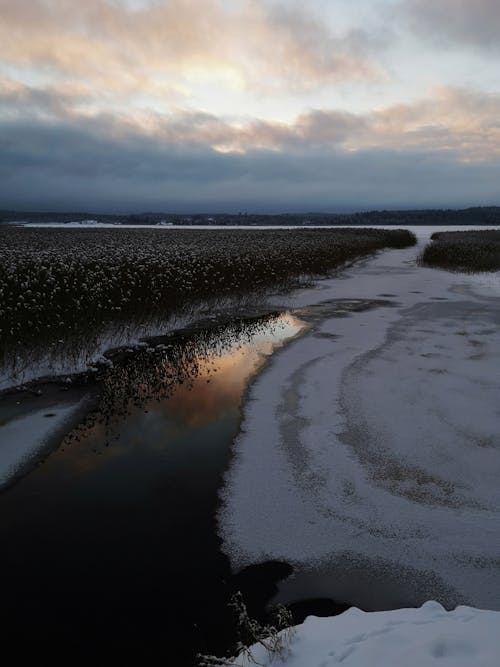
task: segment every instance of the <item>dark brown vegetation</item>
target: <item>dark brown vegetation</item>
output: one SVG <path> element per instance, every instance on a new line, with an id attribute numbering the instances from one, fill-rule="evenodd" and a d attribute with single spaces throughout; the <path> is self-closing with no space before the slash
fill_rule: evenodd
<path id="1" fill-rule="evenodd" d="M 232 297 L 245 292 L 264 293 L 268 290 L 288 286 L 292 280 L 322 276 L 349 260 L 388 247 L 404 247 L 415 243 L 414 235 L 404 230 L 360 229 L 258 230 L 52 229 L 2 227 L 0 234 L 0 357 L 11 347 L 62 339 L 95 331 L 113 322 L 141 321 L 155 314 L 167 315 L 182 310 L 186 305 L 226 296 Z"/>
<path id="2" fill-rule="evenodd" d="M 478 231 L 436 232 L 431 235 L 431 242 L 425 248 L 420 258 L 421 264 L 457 271 L 470 272 L 493 271 L 500 270 L 500 230 L 484 230 Z"/>

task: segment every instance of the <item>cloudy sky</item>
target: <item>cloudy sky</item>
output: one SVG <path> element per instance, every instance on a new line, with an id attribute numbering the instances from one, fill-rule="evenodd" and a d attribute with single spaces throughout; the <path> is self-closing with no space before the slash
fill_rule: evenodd
<path id="1" fill-rule="evenodd" d="M 373 208 L 449 207 L 500 203 L 500 4 L 499 0 L 175 0 L 0 0 L 0 208 L 105 211 L 334 211 Z"/>

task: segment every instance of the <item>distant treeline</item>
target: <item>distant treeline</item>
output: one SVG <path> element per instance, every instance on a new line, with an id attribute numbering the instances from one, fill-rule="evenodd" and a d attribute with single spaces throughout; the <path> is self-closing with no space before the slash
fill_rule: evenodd
<path id="1" fill-rule="evenodd" d="M 102 223 L 145 225 L 286 225 L 382 225 L 386 226 L 421 225 L 500 225 L 500 207 L 474 207 L 460 210 L 444 209 L 400 210 L 402 211 L 379 210 L 351 213 L 324 213 L 314 212 L 298 214 L 202 213 L 193 214 L 147 213 L 124 215 L 72 212 L 37 212 L 0 211 L 0 223 L 28 221 L 44 223 L 53 222 L 63 223 L 87 221 L 91 220 Z"/>

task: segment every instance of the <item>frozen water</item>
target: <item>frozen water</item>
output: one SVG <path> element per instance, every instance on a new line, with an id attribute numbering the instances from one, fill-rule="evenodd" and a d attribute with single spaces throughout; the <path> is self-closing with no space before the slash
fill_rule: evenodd
<path id="1" fill-rule="evenodd" d="M 276 355 L 271 364 L 252 386 L 231 467 L 226 476 L 219 519 L 223 545 L 235 568 L 270 559 L 283 559 L 293 564 L 307 594 L 320 578 L 321 588 L 314 592 L 374 609 L 383 605 L 420 604 L 432 596 L 449 606 L 463 603 L 500 610 L 500 406 L 498 402 L 498 369 L 500 365 L 500 317 L 497 281 L 416 266 L 417 248 L 383 252 L 345 272 L 338 278 L 321 282 L 320 289 L 299 291 L 288 304 L 299 308 L 300 316 L 311 321 L 311 329 Z M 293 581 L 282 586 L 282 600 L 292 599 L 298 590 Z M 430 230 L 418 229 L 422 246 Z M 370 597 L 377 588 L 382 595 Z"/>
<path id="2" fill-rule="evenodd" d="M 20 474 L 41 451 L 49 440 L 81 406 L 83 399 L 73 403 L 60 405 L 53 407 L 34 410 L 23 416 L 0 423 L 0 489 Z"/>

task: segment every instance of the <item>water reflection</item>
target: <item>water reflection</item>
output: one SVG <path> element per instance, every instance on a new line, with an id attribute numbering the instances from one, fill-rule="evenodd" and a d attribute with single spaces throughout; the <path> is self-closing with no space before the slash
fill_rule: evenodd
<path id="1" fill-rule="evenodd" d="M 90 440 L 101 449 L 108 448 L 140 420 L 142 428 L 151 429 L 163 419 L 166 434 L 176 428 L 201 427 L 218 420 L 229 412 L 238 411 L 248 380 L 278 346 L 304 328 L 306 324 L 290 313 L 284 313 L 251 320 L 241 320 L 222 327 L 192 331 L 187 335 L 182 332 L 172 337 L 158 338 L 139 349 L 116 350 L 110 357 L 111 365 L 102 371 L 99 407 L 63 442 L 63 449 L 67 449 L 73 441 L 79 442 L 83 438 Z M 139 437 L 140 442 L 147 446 L 158 445 L 158 439 Z"/>
<path id="2" fill-rule="evenodd" d="M 100 395 L 98 408 L 38 467 L 0 496 L 0 540 L 9 547 L 0 551 L 0 568 L 10 575 L 3 585 L 1 618 L 4 637 L 10 636 L 17 646 L 30 646 L 40 655 L 53 654 L 56 646 L 74 650 L 91 658 L 130 658 L 135 653 L 144 662 L 166 659 L 166 664 L 188 665 L 197 651 L 221 654 L 228 645 L 231 624 L 227 617 L 227 600 L 232 591 L 229 564 L 220 551 L 215 526 L 218 487 L 229 457 L 231 443 L 239 428 L 241 402 L 250 378 L 279 344 L 299 332 L 304 323 L 287 313 L 190 332 L 151 341 L 139 350 L 118 350 L 109 356 L 113 365 L 99 370 Z"/>
<path id="3" fill-rule="evenodd" d="M 202 316 L 208 315 L 212 325 L 214 320 L 224 321 L 229 317 L 257 318 L 264 307 L 263 294 L 255 290 L 252 292 L 207 298 L 202 301 L 177 304 L 175 310 L 162 313 L 138 312 L 134 314 L 129 313 L 123 321 L 119 319 L 98 328 L 67 330 L 64 335 L 56 340 L 43 339 L 9 347 L 0 349 L 0 389 L 21 385 L 37 378 L 57 375 L 70 374 L 84 370 L 105 350 L 128 345 L 132 342 L 154 335 L 162 331 L 180 328 L 198 320 Z"/>

